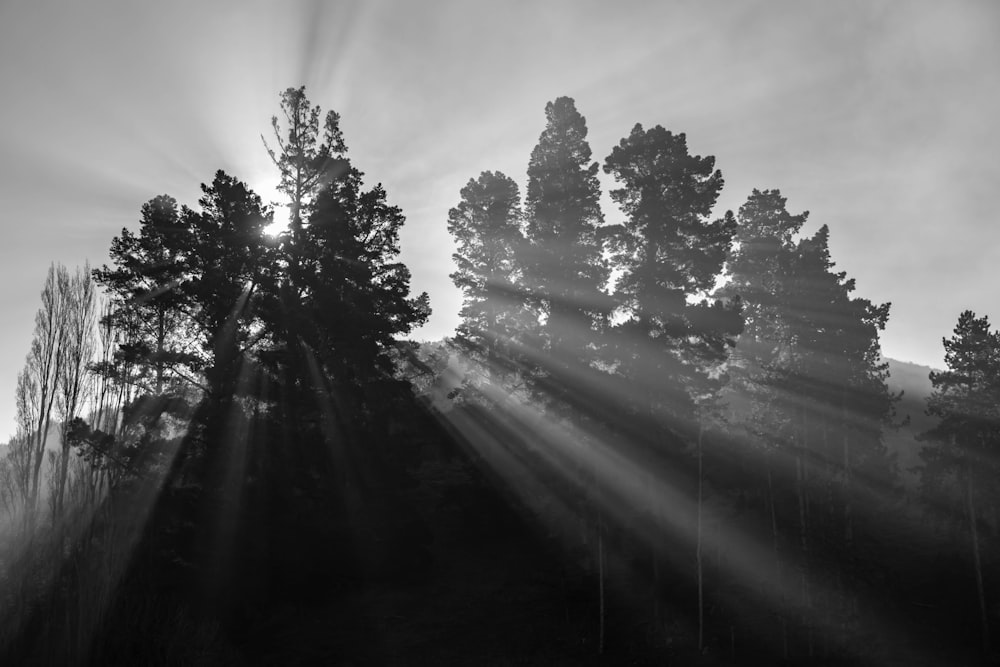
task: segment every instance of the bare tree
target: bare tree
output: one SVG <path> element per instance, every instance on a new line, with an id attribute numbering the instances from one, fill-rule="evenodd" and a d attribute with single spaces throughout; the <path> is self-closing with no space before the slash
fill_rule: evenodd
<path id="1" fill-rule="evenodd" d="M 10 440 L 5 461 L 10 473 L 6 480 L 10 484 L 11 492 L 14 497 L 13 504 L 23 509 L 27 507 L 30 500 L 32 461 L 32 444 L 30 434 L 18 425 L 18 433 Z"/>
<path id="2" fill-rule="evenodd" d="M 69 431 L 72 420 L 79 416 L 89 390 L 92 377 L 88 370 L 96 349 L 95 333 L 96 305 L 95 289 L 88 263 L 82 270 L 78 268 L 72 277 L 60 266 L 60 275 L 66 277 L 58 282 L 65 287 L 62 292 L 62 342 L 58 351 L 57 376 L 57 412 L 61 422 L 61 451 L 58 474 L 55 481 L 54 509 L 57 515 L 62 511 L 70 456 L 70 444 Z"/>
<path id="3" fill-rule="evenodd" d="M 37 386 L 26 366 L 18 375 L 15 398 L 16 402 L 17 433 L 11 442 L 8 455 L 15 474 L 14 481 L 21 496 L 23 506 L 27 507 L 31 499 L 31 484 L 33 468 L 34 436 L 38 421 L 38 414 L 40 410 Z"/>
<path id="4" fill-rule="evenodd" d="M 52 264 L 49 269 L 41 295 L 42 304 L 36 314 L 33 338 L 24 369 L 18 383 L 18 403 L 19 415 L 30 439 L 31 473 L 31 488 L 29 502 L 29 512 L 33 512 L 37 506 L 40 474 L 51 421 L 51 415 L 57 391 L 60 357 L 59 353 L 65 333 L 63 290 L 68 287 L 69 277 L 65 267 Z M 26 408 L 26 413 L 21 413 L 22 406 Z"/>

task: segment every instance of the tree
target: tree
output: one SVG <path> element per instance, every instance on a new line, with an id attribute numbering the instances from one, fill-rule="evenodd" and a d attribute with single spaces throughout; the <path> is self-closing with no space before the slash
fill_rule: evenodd
<path id="1" fill-rule="evenodd" d="M 426 293 L 411 298 L 409 269 L 399 261 L 399 232 L 406 219 L 399 208 L 388 204 L 386 192 L 380 184 L 368 190 L 362 189 L 362 173 L 352 167 L 326 184 L 317 197 L 305 234 L 308 250 L 303 255 L 306 270 L 297 286 L 303 294 L 300 335 L 324 363 L 334 382 L 363 390 L 373 382 L 387 379 L 392 373 L 392 366 L 386 353 L 400 335 L 425 322 L 430 312 Z"/>
<path id="2" fill-rule="evenodd" d="M 95 352 L 94 328 L 96 315 L 96 293 L 88 263 L 82 270 L 78 269 L 72 277 L 67 274 L 62 292 L 65 328 L 63 342 L 59 350 L 59 363 L 57 407 L 61 425 L 61 451 L 56 489 L 55 510 L 57 514 L 62 511 L 70 454 L 69 424 L 80 414 L 87 395 L 91 378 L 88 369 Z"/>
<path id="3" fill-rule="evenodd" d="M 282 366 L 286 387 L 308 386 L 315 380 L 308 356 L 316 357 L 336 386 L 362 393 L 389 379 L 392 365 L 386 353 L 398 337 L 426 321 L 430 311 L 426 294 L 410 297 L 410 271 L 399 260 L 399 232 L 406 219 L 399 208 L 389 204 L 382 184 L 365 190 L 362 173 L 346 158 L 347 148 L 339 127 L 339 115 L 328 111 L 321 136 L 319 125 L 320 108 L 309 103 L 304 88 L 289 89 L 282 96 L 282 110 L 288 124 L 287 137 L 283 139 L 277 119 L 272 119 L 279 150 L 269 152 L 281 175 L 281 189 L 289 198 L 292 211 L 291 236 L 278 250 L 270 295 L 262 313 L 273 335 L 274 346 L 268 361 Z"/>
<path id="4" fill-rule="evenodd" d="M 763 452 L 763 483 L 775 561 L 775 583 L 780 582 L 783 573 L 774 480 L 774 461 L 783 450 L 789 417 L 777 386 L 778 360 L 787 357 L 790 344 L 788 334 L 788 312 L 784 305 L 791 287 L 796 244 L 794 238 L 808 217 L 808 211 L 795 216 L 787 211 L 785 199 L 778 190 L 754 190 L 739 210 L 733 247 L 727 259 L 728 281 L 717 293 L 724 297 L 740 296 L 743 307 L 744 329 L 737 341 L 728 369 L 730 384 L 727 398 L 730 403 L 743 406 L 740 423 L 753 437 L 751 441 Z M 782 620 L 782 641 L 786 659 L 788 655 L 787 624 Z"/>
<path id="5" fill-rule="evenodd" d="M 190 382 L 192 371 L 191 364 L 196 361 L 189 337 L 190 317 L 185 296 L 179 287 L 189 278 L 184 255 L 184 239 L 188 232 L 179 216 L 176 199 L 163 194 L 142 205 L 139 234 L 134 234 L 126 228 L 112 240 L 110 252 L 112 266 L 105 265 L 93 272 L 94 280 L 105 289 L 112 301 L 112 311 L 104 315 L 107 326 L 130 335 L 116 351 L 116 361 L 136 366 L 153 379 L 143 382 L 143 389 L 157 395 L 163 394 L 171 382 L 184 378 Z"/>
<path id="6" fill-rule="evenodd" d="M 41 295 L 42 304 L 36 314 L 33 336 L 25 367 L 18 379 L 18 421 L 31 439 L 31 488 L 29 511 L 37 509 L 40 470 L 44 459 L 51 421 L 51 416 L 57 393 L 61 359 L 60 351 L 66 335 L 65 316 L 65 300 L 61 294 L 66 282 L 66 267 L 50 265 Z"/>
<path id="7" fill-rule="evenodd" d="M 244 182 L 219 170 L 210 185 L 201 184 L 200 212 L 184 207 L 178 220 L 185 233 L 178 236 L 175 248 L 186 278 L 177 287 L 196 326 L 194 333 L 204 361 L 207 387 L 211 400 L 228 400 L 235 390 L 238 368 L 246 352 L 264 339 L 255 311 L 261 285 L 271 277 L 270 254 L 264 230 L 273 217 L 260 199 Z"/>
<path id="8" fill-rule="evenodd" d="M 286 89 L 281 95 L 281 110 L 287 127 L 283 133 L 277 116 L 272 116 L 271 123 L 278 150 L 273 150 L 262 136 L 266 150 L 279 171 L 280 177 L 278 189 L 289 197 L 289 235 L 287 248 L 293 280 L 297 278 L 299 253 L 304 245 L 303 228 L 311 213 L 316 196 L 333 178 L 346 172 L 347 164 L 344 158 L 347 149 L 339 125 L 341 116 L 332 110 L 325 115 L 321 136 L 319 121 L 321 110 L 307 99 L 304 86 Z"/>
<path id="9" fill-rule="evenodd" d="M 771 523 L 777 579 L 782 577 L 779 531 L 781 507 L 775 503 L 775 468 L 788 461 L 791 491 L 795 499 L 792 522 L 798 542 L 803 610 L 819 607 L 845 624 L 856 617 L 850 586 L 844 586 L 841 598 L 814 601 L 809 562 L 817 560 L 815 544 L 822 540 L 837 557 L 830 560 L 829 579 L 843 583 L 846 565 L 852 562 L 855 513 L 858 497 L 870 488 L 891 488 L 894 468 L 882 442 L 882 429 L 892 416 L 894 399 L 885 386 L 887 367 L 881 355 L 879 336 L 888 321 L 889 304 L 878 305 L 854 296 L 855 282 L 834 269 L 829 250 L 829 229 L 824 225 L 811 237 L 795 240 L 808 214 L 791 215 L 779 191 L 754 191 L 739 212 L 736 245 L 729 259 L 731 279 L 721 292 L 743 297 L 747 328 L 738 342 L 730 372 L 733 382 L 732 400 L 746 406 L 743 425 L 764 453 L 762 481 Z M 811 624 L 803 613 L 806 641 L 812 651 Z M 810 510 L 818 502 L 830 510 L 821 513 Z M 854 478 L 864 478 L 867 484 L 855 485 Z M 787 651 L 787 633 L 782 639 Z"/>
<path id="10" fill-rule="evenodd" d="M 968 522 L 980 614 L 983 651 L 989 656 L 991 646 L 979 533 L 980 507 L 995 505 L 997 497 L 994 491 L 996 477 L 1000 470 L 996 464 L 997 452 L 1000 448 L 1000 331 L 992 330 L 987 316 L 978 317 L 971 311 L 963 311 L 950 339 L 943 339 L 947 371 L 930 373 L 933 390 L 927 405 L 928 414 L 939 417 L 940 423 L 922 436 L 935 445 L 923 449 L 921 454 L 925 461 L 923 480 L 927 487 L 939 486 L 949 476 L 954 476 L 963 492 Z"/>
<path id="11" fill-rule="evenodd" d="M 540 317 L 539 348 L 528 351 L 532 389 L 543 398 L 553 415 L 584 423 L 593 413 L 580 407 L 596 402 L 595 391 L 605 386 L 596 379 L 600 373 L 594 366 L 601 343 L 598 336 L 611 310 L 610 298 L 601 290 L 610 275 L 597 229 L 604 223 L 599 202 L 598 163 L 592 162 L 586 123 L 570 97 L 561 97 L 545 105 L 546 126 L 532 152 L 527 170 L 528 182 L 525 205 L 527 243 L 520 254 L 528 300 Z M 600 617 L 599 652 L 604 648 L 604 522 L 600 507 L 602 490 L 596 480 L 573 489 L 588 508 L 596 532 Z M 576 471 L 567 471 L 573 479 Z"/>
<path id="12" fill-rule="evenodd" d="M 509 374 L 515 358 L 517 345 L 529 328 L 529 314 L 521 285 L 522 271 L 518 260 L 525 243 L 518 187 L 514 181 L 500 172 L 483 172 L 478 179 L 471 179 L 461 191 L 462 201 L 449 211 L 448 229 L 457 242 L 458 250 L 452 257 L 458 269 L 449 276 L 465 295 L 461 314 L 462 320 L 457 329 L 455 341 L 469 357 L 485 365 L 487 381 L 497 382 Z"/>
<path id="13" fill-rule="evenodd" d="M 626 222 L 601 230 L 609 241 L 612 267 L 620 273 L 614 295 L 625 321 L 616 328 L 618 371 L 642 387 L 646 404 L 638 408 L 651 416 L 665 409 L 669 426 L 677 431 L 693 433 L 692 425 L 683 418 L 691 413 L 693 396 L 703 392 L 693 384 L 707 380 L 709 367 L 722 360 L 742 326 L 737 306 L 694 300 L 710 291 L 719 277 L 736 227 L 731 215 L 716 221 L 707 220 L 723 186 L 722 172 L 714 169 L 714 158 L 689 155 L 684 134 L 675 135 L 659 125 L 647 131 L 637 123 L 629 136 L 611 151 L 603 170 L 614 175 L 623 186 L 610 194 L 626 215 Z"/>
<path id="14" fill-rule="evenodd" d="M 529 243 L 522 254 L 525 272 L 525 284 L 544 319 L 543 331 L 548 353 L 556 368 L 587 363 L 594 355 L 591 348 L 595 330 L 611 310 L 609 300 L 602 289 L 608 278 L 609 272 L 597 230 L 604 220 L 599 206 L 600 188 L 597 178 L 598 164 L 591 161 L 592 152 L 586 140 L 588 126 L 570 97 L 561 97 L 546 105 L 546 126 L 532 152 L 527 172 L 528 180 L 526 200 L 526 236 Z"/>
<path id="15" fill-rule="evenodd" d="M 703 443 L 706 414 L 699 414 L 699 405 L 709 404 L 720 387 L 717 371 L 742 327 L 738 303 L 709 302 L 704 296 L 717 282 L 736 227 L 731 215 L 716 221 L 708 220 L 723 185 L 722 173 L 714 168 L 714 158 L 689 155 L 684 134 L 675 135 L 658 125 L 648 131 L 636 123 L 629 136 L 621 141 L 606 159 L 603 171 L 613 175 L 622 186 L 610 194 L 626 216 L 625 222 L 602 229 L 611 251 L 611 266 L 619 275 L 614 294 L 623 321 L 615 329 L 611 355 L 617 374 L 635 387 L 625 409 L 647 422 L 652 433 L 670 430 L 679 441 L 695 441 L 698 462 L 696 540 L 700 650 L 703 642 L 702 552 Z M 659 587 L 658 551 L 653 548 L 654 584 Z M 654 600 L 654 617 L 659 628 L 659 599 Z M 662 443 L 657 442 L 658 456 L 664 455 Z M 651 516 L 659 516 L 655 507 L 650 508 Z"/>

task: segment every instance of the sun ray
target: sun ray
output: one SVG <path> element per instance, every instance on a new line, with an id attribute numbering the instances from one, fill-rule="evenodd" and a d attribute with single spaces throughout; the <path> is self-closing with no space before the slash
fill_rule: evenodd
<path id="1" fill-rule="evenodd" d="M 679 467 L 663 467 L 662 456 L 649 448 L 647 428 L 658 422 L 670 433 L 691 433 L 693 421 L 674 410 L 657 413 L 654 422 L 642 422 L 635 430 L 607 427 L 622 422 L 614 407 L 641 397 L 655 386 L 642 381 L 613 386 L 586 369 L 560 367 L 544 352 L 494 332 L 482 332 L 484 340 L 502 343 L 524 362 L 489 361 L 486 348 L 466 340 L 459 351 L 461 362 L 479 377 L 466 400 L 481 406 L 440 412 L 443 423 L 475 457 L 487 465 L 492 477 L 565 541 L 574 539 L 572 526 L 587 515 L 578 503 L 583 502 L 630 538 L 658 551 L 676 569 L 690 568 L 696 545 L 694 522 L 699 507 L 693 495 L 693 461 Z M 723 576 L 739 583 L 743 591 L 764 607 L 799 618 L 821 636 L 835 643 L 842 634 L 835 621 L 810 599 L 847 606 L 845 594 L 827 584 L 830 575 L 809 554 L 787 547 L 776 558 L 775 546 L 734 523 L 718 519 L 716 528 L 701 535 L 702 550 L 719 554 Z M 775 398 L 794 410 L 808 409 L 818 417 L 845 425 L 849 435 L 883 427 L 856 410 L 809 401 L 801 392 L 775 386 Z M 788 445 L 787 433 L 766 431 L 742 436 L 746 450 L 757 457 L 771 456 L 777 469 L 794 469 L 798 453 Z M 878 503 L 893 504 L 898 496 L 882 479 L 864 470 L 851 470 L 851 485 Z M 512 372 L 548 369 L 541 402 L 501 384 Z M 830 486 L 843 482 L 843 461 L 821 451 L 808 451 L 810 469 Z M 574 419 L 560 419 L 542 406 L 558 397 L 576 406 Z M 874 615 L 875 625 L 894 637 L 902 636 L 891 618 Z M 839 391 L 839 386 L 822 378 L 808 380 L 825 392 Z M 775 443 L 766 451 L 753 440 Z M 876 608 L 873 599 L 860 602 Z"/>

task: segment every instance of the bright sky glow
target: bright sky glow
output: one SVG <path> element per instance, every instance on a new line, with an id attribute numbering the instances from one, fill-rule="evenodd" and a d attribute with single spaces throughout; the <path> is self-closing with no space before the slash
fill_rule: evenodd
<path id="1" fill-rule="evenodd" d="M 264 228 L 264 232 L 271 236 L 276 236 L 288 230 L 289 217 L 287 205 L 276 205 L 273 210 L 273 222 Z"/>

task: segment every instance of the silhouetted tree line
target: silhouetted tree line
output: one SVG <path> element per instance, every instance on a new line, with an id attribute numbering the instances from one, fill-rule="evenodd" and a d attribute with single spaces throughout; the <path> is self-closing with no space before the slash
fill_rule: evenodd
<path id="1" fill-rule="evenodd" d="M 543 572 L 527 597 L 550 644 L 530 644 L 533 656 L 588 661 L 823 664 L 975 658 L 994 659 L 988 633 L 996 618 L 997 445 L 1000 440 L 1000 335 L 972 312 L 962 313 L 927 406 L 939 424 L 926 434 L 920 498 L 904 494 L 884 434 L 899 427 L 879 339 L 890 309 L 855 295 L 855 283 L 831 261 L 827 226 L 803 236 L 808 213 L 791 214 L 779 190 L 754 190 L 737 212 L 711 217 L 725 182 L 712 157 L 690 155 L 685 134 L 637 124 L 600 164 L 592 159 L 585 120 L 567 96 L 546 105 L 546 125 L 529 159 L 525 197 L 512 177 L 492 170 L 468 181 L 446 223 L 456 242 L 454 282 L 465 294 L 455 337 L 423 346 L 401 339 L 429 317 L 428 296 L 411 296 L 409 271 L 398 258 L 403 213 L 350 162 L 337 113 L 322 115 L 299 88 L 285 90 L 266 145 L 289 208 L 288 230 L 269 236 L 274 211 L 242 181 L 219 170 L 193 209 L 164 194 L 143 205 L 137 232 L 124 229 L 111 242 L 110 263 L 92 271 L 50 267 L 28 357 L 16 387 L 18 430 L 0 467 L 0 499 L 9 520 L 2 646 L 16 660 L 69 664 L 250 663 L 264 628 L 288 606 L 332 604 L 344 616 L 376 582 L 452 581 L 457 562 L 479 563 L 486 582 L 506 571 L 482 549 L 516 553 L 510 572 Z M 338 655 L 346 656 L 372 629 L 339 615 Z M 599 170 L 613 177 L 621 223 L 604 223 Z M 194 634 L 180 649 L 174 637 L 149 637 L 153 627 Z M 468 650 L 497 645 L 473 629 Z M 406 661 L 382 650 L 379 661 Z"/>

